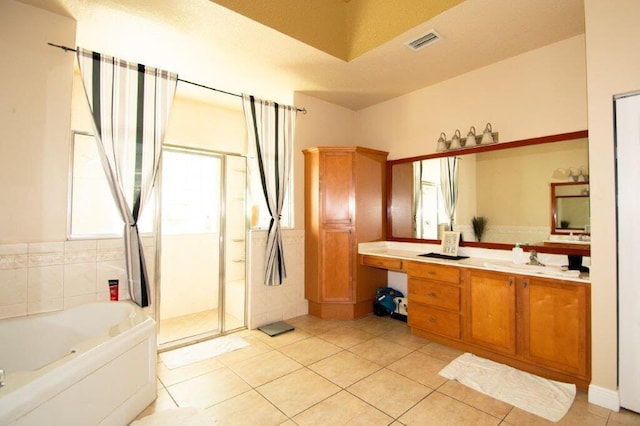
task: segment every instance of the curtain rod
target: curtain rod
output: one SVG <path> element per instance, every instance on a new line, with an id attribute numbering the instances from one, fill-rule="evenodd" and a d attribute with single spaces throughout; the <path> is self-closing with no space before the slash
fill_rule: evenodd
<path id="1" fill-rule="evenodd" d="M 179 78 L 177 78 L 177 82 L 178 81 L 214 91 L 233 96 L 237 97 L 242 98 L 242 95 L 226 91 L 190 81 Z M 74 48 L 69 47 L 48 42 L 48 45 L 59 48 L 66 52 L 70 51 L 76 52 L 78 51 Z M 298 112 L 302 112 L 303 114 L 307 114 L 306 108 L 301 108 L 295 107 Z"/>

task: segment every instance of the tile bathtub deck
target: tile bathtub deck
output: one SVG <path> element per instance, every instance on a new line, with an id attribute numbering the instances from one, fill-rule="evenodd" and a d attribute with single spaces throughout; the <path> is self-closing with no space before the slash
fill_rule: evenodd
<path id="1" fill-rule="evenodd" d="M 141 418 L 162 409 L 191 406 L 202 407 L 212 414 L 220 425 L 327 425 L 350 424 L 377 425 L 442 425 L 539 425 L 552 423 L 439 376 L 439 370 L 462 353 L 457 350 L 411 335 L 407 325 L 394 319 L 371 316 L 351 321 L 323 320 L 310 316 L 303 316 L 286 321 L 297 327 L 294 331 L 272 338 L 257 330 L 238 332 L 251 346 L 197 363 L 171 370 L 158 362 L 158 399 L 137 417 Z M 640 425 L 640 415 L 624 410 L 618 413 L 588 403 L 586 393 L 579 390 L 572 407 L 558 425 Z"/>

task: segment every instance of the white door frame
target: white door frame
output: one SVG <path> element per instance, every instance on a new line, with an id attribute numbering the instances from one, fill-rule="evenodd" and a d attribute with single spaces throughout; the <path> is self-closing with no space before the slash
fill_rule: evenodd
<path id="1" fill-rule="evenodd" d="M 640 253 L 640 192 L 638 188 L 640 181 L 640 168 L 638 164 L 640 157 L 640 93 L 633 93 L 614 97 L 615 117 L 616 204 L 617 224 L 617 264 L 618 298 L 618 387 L 621 406 L 640 413 L 640 310 L 637 305 L 640 300 L 640 279 L 637 268 L 637 257 Z"/>

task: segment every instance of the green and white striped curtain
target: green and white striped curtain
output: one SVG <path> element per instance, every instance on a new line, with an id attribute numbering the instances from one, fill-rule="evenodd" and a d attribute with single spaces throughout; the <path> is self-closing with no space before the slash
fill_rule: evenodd
<path id="1" fill-rule="evenodd" d="M 161 148 L 176 87 L 177 75 L 158 69 L 122 60 L 78 47 L 77 58 L 89 106 L 92 114 L 95 134 L 102 163 L 112 194 L 124 223 L 125 254 L 129 293 L 132 300 L 142 307 L 150 305 L 149 279 L 137 222 L 150 195 L 157 175 L 161 152 Z"/>
<path id="2" fill-rule="evenodd" d="M 448 216 L 449 222 L 449 230 L 453 231 L 454 220 L 458 197 L 458 166 L 459 158 L 455 157 L 445 157 L 440 159 L 441 187 L 444 203 L 445 210 Z"/>
<path id="3" fill-rule="evenodd" d="M 424 214 L 422 206 L 423 202 L 422 197 L 422 185 L 423 163 L 422 161 L 415 161 L 413 164 L 413 231 L 413 237 L 418 238 L 425 238 L 423 235 L 423 216 Z"/>
<path id="4" fill-rule="evenodd" d="M 255 149 L 255 155 L 260 174 L 262 189 L 271 218 L 268 233 L 265 260 L 264 284 L 270 286 L 280 285 L 286 277 L 286 269 L 282 242 L 280 221 L 286 192 L 289 185 L 293 156 L 294 136 L 297 108 L 259 99 L 249 95 L 243 95 L 243 105 L 246 121 L 250 151 Z"/>

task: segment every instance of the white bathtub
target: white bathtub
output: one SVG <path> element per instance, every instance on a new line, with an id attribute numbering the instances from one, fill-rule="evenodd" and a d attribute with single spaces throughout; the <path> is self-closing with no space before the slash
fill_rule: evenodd
<path id="1" fill-rule="evenodd" d="M 0 368 L 5 371 L 5 386 L 0 387 L 0 425 L 125 425 L 156 398 L 156 339 L 155 322 L 133 303 L 124 301 L 86 304 L 63 311 L 20 318 L 0 320 Z"/>

